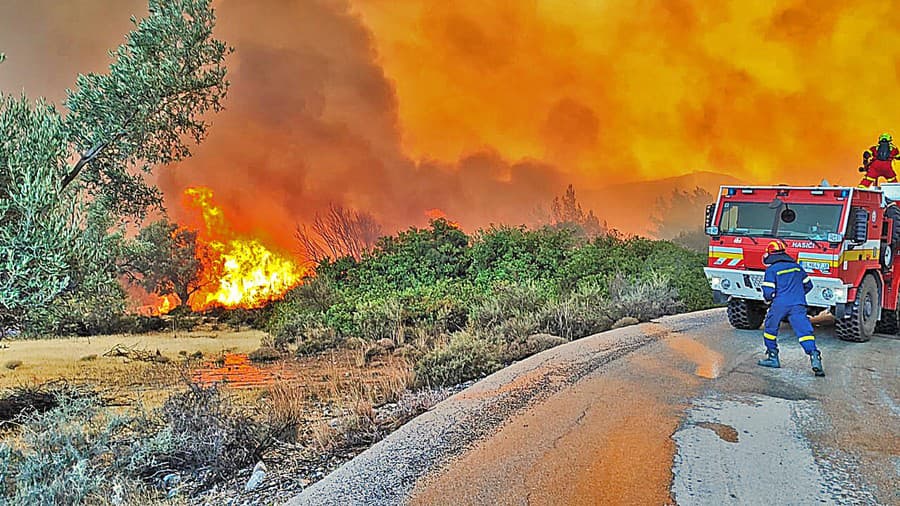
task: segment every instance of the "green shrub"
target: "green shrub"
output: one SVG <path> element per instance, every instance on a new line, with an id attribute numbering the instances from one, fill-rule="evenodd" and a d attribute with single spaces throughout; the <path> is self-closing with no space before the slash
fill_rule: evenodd
<path id="1" fill-rule="evenodd" d="M 474 304 L 470 310 L 470 321 L 474 328 L 480 330 L 496 330 L 506 325 L 509 321 L 518 319 L 524 321 L 518 326 L 525 326 L 533 321 L 537 326 L 536 317 L 547 305 L 550 300 L 550 293 L 535 282 L 523 283 L 500 282 L 494 285 L 488 295 Z"/>
<path id="2" fill-rule="evenodd" d="M 431 351 L 421 358 L 415 365 L 416 382 L 420 385 L 433 387 L 454 385 L 489 374 L 500 368 L 499 351 L 496 344 L 468 332 L 460 332 L 451 336 L 450 341 L 446 344 Z"/>
<path id="3" fill-rule="evenodd" d="M 306 330 L 302 338 L 298 343 L 295 352 L 296 356 L 305 356 L 314 354 L 340 346 L 345 342 L 333 329 L 326 327 L 311 328 Z"/>
<path id="4" fill-rule="evenodd" d="M 470 269 L 470 276 L 476 283 L 488 285 L 501 281 L 518 283 L 536 280 L 549 280 L 556 276 L 560 267 L 573 249 L 581 243 L 574 230 L 566 229 L 545 228 L 537 230 L 529 230 L 524 227 L 513 227 L 503 226 L 491 228 L 476 235 L 471 248 L 472 263 Z"/>
<path id="5" fill-rule="evenodd" d="M 651 272 L 647 279 L 628 281 L 620 276 L 615 278 L 610 287 L 610 297 L 611 311 L 615 320 L 624 317 L 634 317 L 641 321 L 646 321 L 664 315 L 676 313 L 684 309 L 684 304 L 678 300 L 678 293 L 669 281 L 668 276 L 655 272 Z"/>
<path id="6" fill-rule="evenodd" d="M 10 503 L 36 505 L 77 504 L 102 501 L 110 495 L 113 482 L 122 480 L 105 464 L 115 459 L 115 447 L 121 442 L 127 423 L 125 418 L 101 412 L 101 405 L 96 397 L 82 397 L 76 398 L 60 396 L 54 409 L 42 413 L 36 412 L 22 417 L 19 438 L 13 443 L 0 443 L 0 453 L 3 458 L 1 487 Z"/>
<path id="7" fill-rule="evenodd" d="M 356 310 L 353 315 L 354 324 L 358 331 L 361 338 L 372 341 L 376 341 L 380 339 L 389 339 L 396 343 L 403 343 L 403 330 L 405 311 L 401 301 L 396 297 L 369 301 L 362 301 L 357 304 Z"/>
<path id="8" fill-rule="evenodd" d="M 644 320 L 675 311 L 703 309 L 712 306 L 711 292 L 702 269 L 706 257 L 665 241 L 604 235 L 588 241 L 567 229 L 529 230 L 523 227 L 495 227 L 470 237 L 440 219 L 426 229 L 410 229 L 394 237 L 384 238 L 373 251 L 359 260 L 324 261 L 317 269 L 318 280 L 309 280 L 273 308 L 268 328 L 278 346 L 297 343 L 303 353 L 352 337 L 372 341 L 387 338 L 398 344 L 415 340 L 410 357 L 431 351 L 434 342 L 463 329 L 487 336 L 500 348 L 508 348 L 512 357 L 525 348 L 522 341 L 530 335 L 544 332 L 572 340 L 608 329 L 620 316 L 635 316 Z"/>
<path id="9" fill-rule="evenodd" d="M 564 297 L 553 302 L 546 307 L 542 314 L 542 330 L 550 334 L 562 337 L 569 340 L 585 337 L 609 329 L 614 320 L 610 315 L 608 301 L 604 294 L 604 290 L 598 285 L 585 285 L 580 286 L 573 292 Z"/>

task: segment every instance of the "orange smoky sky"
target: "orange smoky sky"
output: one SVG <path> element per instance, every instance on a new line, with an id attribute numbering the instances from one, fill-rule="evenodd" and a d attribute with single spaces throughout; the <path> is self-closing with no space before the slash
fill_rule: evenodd
<path id="1" fill-rule="evenodd" d="M 156 172 L 170 213 L 184 221 L 190 216 L 180 203 L 184 188 L 208 185 L 234 228 L 293 248 L 292 229 L 334 203 L 373 213 L 390 230 L 424 222 L 428 210 L 440 209 L 468 230 L 491 223 L 526 223 L 569 183 L 574 183 L 582 204 L 625 231 L 646 232 L 655 199 L 675 186 L 712 186 L 737 180 L 758 183 L 856 183 L 859 154 L 883 131 L 895 129 L 900 120 L 900 28 L 890 1 L 770 2 L 656 0 L 614 1 L 500 0 L 447 2 L 400 0 L 218 0 L 218 35 L 237 49 L 228 61 L 232 84 L 225 111 L 214 118 L 210 136 L 189 161 Z M 0 47 L 9 60 L 0 66 L 0 89 L 59 99 L 78 71 L 102 71 L 106 49 L 117 45 L 128 28 L 128 14 L 143 15 L 147 6 L 141 1 L 40 1 L 0 3 Z"/>

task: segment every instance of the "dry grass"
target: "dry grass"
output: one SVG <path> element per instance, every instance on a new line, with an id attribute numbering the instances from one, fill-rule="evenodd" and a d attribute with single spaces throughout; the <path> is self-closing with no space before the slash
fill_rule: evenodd
<path id="1" fill-rule="evenodd" d="M 331 368 L 326 371 L 326 381 L 321 384 L 317 395 L 318 399 L 330 405 L 338 417 L 329 419 L 320 419 L 313 424 L 310 435 L 312 441 L 321 452 L 343 444 L 351 445 L 379 440 L 385 431 L 377 419 L 376 408 L 385 404 L 397 402 L 413 383 L 414 375 L 411 366 L 406 360 L 390 357 L 384 361 L 373 363 L 368 367 L 355 367 L 348 360 L 347 367 L 340 367 L 340 364 L 333 362 Z"/>
<path id="2" fill-rule="evenodd" d="M 380 439 L 393 422 L 379 419 L 379 407 L 396 402 L 406 394 L 415 379 L 409 361 L 389 353 L 373 356 L 359 364 L 359 350 L 344 349 L 300 358 L 290 358 L 278 364 L 286 373 L 285 378 L 268 385 L 231 391 L 238 404 L 261 414 L 272 426 L 292 428 L 287 437 L 312 444 L 322 450 Z M 248 353 L 258 348 L 265 334 L 252 332 L 220 333 L 215 339 L 209 336 L 195 337 L 181 333 L 175 339 L 170 333 L 135 336 L 113 336 L 8 342 L 9 348 L 0 350 L 0 361 L 28 359 L 18 370 L 0 369 L 0 390 L 62 379 L 73 383 L 90 385 L 118 403 L 140 405 L 144 408 L 152 408 L 160 405 L 175 392 L 183 390 L 183 378 L 192 373 L 186 366 L 197 367 L 202 362 L 185 360 L 199 351 L 207 361 L 226 352 Z M 130 348 L 157 351 L 173 360 L 169 363 L 151 363 L 103 355 L 119 343 Z"/>
<path id="3" fill-rule="evenodd" d="M 180 380 L 176 368 L 158 364 L 127 363 L 121 358 L 103 357 L 103 354 L 118 344 L 154 352 L 159 349 L 161 355 L 177 360 L 182 352 L 187 355 L 200 351 L 206 356 L 229 352 L 247 353 L 257 348 L 264 334 L 259 331 L 223 332 L 212 337 L 207 331 L 201 338 L 196 334 L 180 332 L 176 338 L 170 333 L 157 333 L 142 335 L 114 335 L 85 338 L 74 338 L 6 341 L 8 347 L 0 350 L 0 362 L 23 361 L 22 365 L 14 370 L 0 369 L 0 389 L 30 383 L 41 383 L 61 378 L 131 388 L 141 388 L 174 385 Z M 95 360 L 80 360 L 95 354 Z"/>

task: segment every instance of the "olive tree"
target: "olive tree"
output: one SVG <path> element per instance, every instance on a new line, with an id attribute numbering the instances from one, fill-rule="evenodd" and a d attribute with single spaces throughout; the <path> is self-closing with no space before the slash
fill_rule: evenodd
<path id="1" fill-rule="evenodd" d="M 225 58 L 231 49 L 212 36 L 216 18 L 209 0 L 149 0 L 148 16 L 132 20 L 134 27 L 121 46 L 109 53 L 112 61 L 106 73 L 79 75 L 59 107 L 38 100 L 0 95 L 0 329 L 20 328 L 51 312 L 61 301 L 110 296 L 118 289 L 116 262 L 123 224 L 142 219 L 149 208 L 161 202 L 160 190 L 143 179 L 154 167 L 190 157 L 190 145 L 201 141 L 207 133 L 210 112 L 219 112 L 227 90 Z"/>
<path id="2" fill-rule="evenodd" d="M 181 305 L 186 305 L 191 295 L 207 285 L 208 281 L 202 275 L 203 265 L 200 258 L 206 257 L 203 245 L 197 241 L 198 232 L 181 227 L 163 218 L 143 228 L 128 246 L 126 254 L 127 268 L 133 280 L 149 292 L 164 295 L 173 294 L 177 296 Z"/>

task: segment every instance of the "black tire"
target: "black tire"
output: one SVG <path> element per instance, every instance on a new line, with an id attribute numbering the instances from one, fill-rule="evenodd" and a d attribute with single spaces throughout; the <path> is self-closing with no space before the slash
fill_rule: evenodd
<path id="1" fill-rule="evenodd" d="M 896 250 L 893 248 L 891 244 L 887 244 L 882 242 L 880 250 L 880 262 L 884 270 L 889 270 L 894 260 L 894 254 Z"/>
<path id="2" fill-rule="evenodd" d="M 857 292 L 856 300 L 847 306 L 847 313 L 844 318 L 836 321 L 835 328 L 837 337 L 844 341 L 859 342 L 868 341 L 874 333 L 877 322 L 875 318 L 880 302 L 877 285 L 875 279 L 871 274 L 866 274 Z"/>
<path id="3" fill-rule="evenodd" d="M 749 330 L 754 330 L 759 329 L 765 319 L 766 311 L 765 305 L 759 302 L 742 299 L 733 298 L 728 301 L 727 310 L 727 316 L 730 324 L 736 329 Z"/>
<path id="4" fill-rule="evenodd" d="M 882 309 L 881 319 L 877 323 L 875 327 L 875 332 L 879 334 L 894 335 L 898 334 L 900 331 L 900 313 L 896 310 Z"/>
<path id="5" fill-rule="evenodd" d="M 900 249 L 900 208 L 895 204 L 893 205 L 889 205 L 885 211 L 885 216 L 893 221 L 893 227 L 891 241 L 894 254 Z"/>

